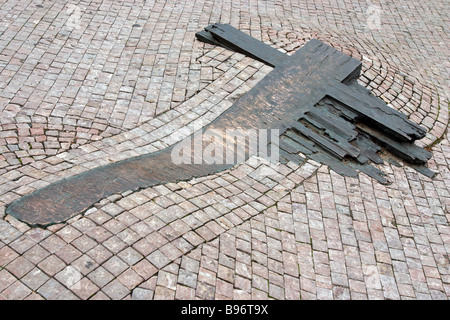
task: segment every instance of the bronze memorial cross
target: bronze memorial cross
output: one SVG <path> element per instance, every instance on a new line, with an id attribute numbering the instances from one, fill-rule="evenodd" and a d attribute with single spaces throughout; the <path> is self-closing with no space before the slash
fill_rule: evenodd
<path id="1" fill-rule="evenodd" d="M 317 40 L 311 40 L 291 56 L 285 54 L 263 43 L 228 25 L 215 24 L 196 34 L 198 39 L 243 53 L 274 67 L 270 73 L 215 120 L 201 130 L 212 132 L 223 132 L 228 128 L 263 129 L 277 129 L 279 133 L 279 162 L 291 161 L 301 163 L 306 157 L 327 165 L 337 173 L 349 176 L 357 176 L 357 170 L 365 173 L 382 183 L 387 183 L 383 173 L 369 162 L 384 163 L 378 153 L 381 149 L 380 145 L 411 164 L 413 168 L 430 177 L 435 174 L 423 165 L 430 159 L 431 153 L 415 145 L 414 141 L 423 137 L 426 133 L 424 129 L 411 121 L 403 114 L 391 108 L 356 81 L 361 69 L 361 62 Z M 173 150 L 179 146 L 175 145 L 161 151 L 125 160 L 97 168 L 54 183 L 21 198 L 8 205 L 6 213 L 32 226 L 45 226 L 62 222 L 84 212 L 100 200 L 113 194 L 216 173 L 233 167 L 236 163 L 175 163 L 171 157 Z M 245 160 L 256 151 L 246 147 Z"/>

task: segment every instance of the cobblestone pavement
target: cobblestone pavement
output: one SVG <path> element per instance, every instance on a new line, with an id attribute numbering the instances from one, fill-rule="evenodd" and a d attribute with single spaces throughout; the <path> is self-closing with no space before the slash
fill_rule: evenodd
<path id="1" fill-rule="evenodd" d="M 96 1 L 0 0 L 0 299 L 448 299 L 450 295 L 450 142 L 447 136 L 449 79 L 449 38 L 444 28 L 450 24 L 450 13 L 446 1 L 255 1 L 170 1 Z M 115 195 L 101 201 L 82 216 L 45 228 L 31 228 L 4 213 L 6 206 L 14 200 L 48 184 L 109 163 L 166 148 L 211 122 L 272 69 L 240 54 L 196 41 L 194 33 L 215 22 L 227 23 L 289 54 L 314 37 L 363 61 L 361 83 L 392 106 L 429 130 L 420 144 L 434 153 L 428 167 L 439 174 L 432 180 L 390 161 L 380 165 L 392 183 L 385 186 L 362 174 L 357 178 L 342 177 L 310 160 L 298 166 L 291 163 L 270 170 L 264 163 L 256 167 L 247 162 L 215 175 Z"/>

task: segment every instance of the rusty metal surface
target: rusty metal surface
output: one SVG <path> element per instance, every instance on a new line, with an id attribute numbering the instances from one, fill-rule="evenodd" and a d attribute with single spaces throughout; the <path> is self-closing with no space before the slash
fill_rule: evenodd
<path id="1" fill-rule="evenodd" d="M 305 156 L 328 165 L 338 173 L 355 176 L 359 169 L 383 183 L 387 182 L 380 171 L 369 163 L 383 161 L 376 155 L 380 148 L 375 142 L 386 136 L 397 144 L 404 154 L 423 164 L 429 159 L 430 154 L 414 145 L 413 141 L 424 136 L 425 131 L 398 112 L 388 107 L 379 99 L 357 84 L 355 80 L 361 69 L 361 63 L 317 40 L 311 40 L 294 54 L 281 61 L 277 60 L 275 69 L 230 108 L 203 129 L 222 133 L 228 128 L 263 129 L 279 129 L 281 134 L 280 147 L 281 161 L 302 161 Z M 65 221 L 84 212 L 101 199 L 113 194 L 169 182 L 174 182 L 211 174 L 230 168 L 235 164 L 174 164 L 171 157 L 174 146 L 162 151 L 104 166 L 52 184 L 19 199 L 7 206 L 7 213 L 32 226 L 44 226 Z M 372 134 L 363 131 L 357 123 L 369 123 L 373 125 Z M 247 150 L 246 159 L 253 154 L 253 150 Z M 373 140 L 373 135 L 379 135 L 378 139 Z M 266 50 L 276 50 L 267 46 Z"/>

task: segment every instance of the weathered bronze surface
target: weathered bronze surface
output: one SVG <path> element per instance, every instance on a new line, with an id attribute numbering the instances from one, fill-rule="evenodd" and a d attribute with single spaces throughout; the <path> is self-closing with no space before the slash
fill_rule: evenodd
<path id="1" fill-rule="evenodd" d="M 362 171 L 383 183 L 387 182 L 382 173 L 369 162 L 383 163 L 377 153 L 381 148 L 374 142 L 379 142 L 408 161 L 415 162 L 423 173 L 432 176 L 432 172 L 422 165 L 431 157 L 430 153 L 414 145 L 413 141 L 424 136 L 425 130 L 407 119 L 404 115 L 390 108 L 355 82 L 361 68 L 361 63 L 317 40 L 312 40 L 291 56 L 275 53 L 273 48 L 261 43 L 251 55 L 261 60 L 267 59 L 276 68 L 218 118 L 203 129 L 222 132 L 229 128 L 262 129 L 280 129 L 280 161 L 302 162 L 305 156 L 328 165 L 336 172 L 351 176 L 357 176 L 357 170 Z M 45 187 L 19 199 L 8 206 L 7 213 L 32 226 L 44 226 L 65 221 L 84 212 L 101 199 L 113 194 L 169 182 L 174 182 L 211 174 L 230 168 L 234 164 L 174 164 L 170 155 L 175 145 L 162 151 L 104 166 Z M 199 33 L 199 37 L 208 38 L 209 42 L 218 44 L 230 35 L 224 46 L 234 50 L 237 43 L 240 52 L 249 53 L 256 47 L 249 45 L 248 36 L 229 26 L 217 25 Z M 253 154 L 251 150 L 247 150 L 246 159 Z"/>

